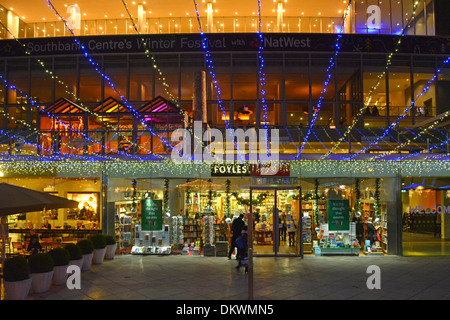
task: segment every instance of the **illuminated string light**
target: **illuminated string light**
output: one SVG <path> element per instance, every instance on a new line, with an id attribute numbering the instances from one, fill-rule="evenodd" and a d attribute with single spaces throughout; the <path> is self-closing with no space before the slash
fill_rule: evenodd
<path id="1" fill-rule="evenodd" d="M 424 88 L 421 92 L 420 94 L 416 95 L 415 99 L 412 101 L 410 107 L 406 108 L 403 114 L 398 117 L 398 119 L 388 126 L 388 128 L 384 131 L 382 135 L 378 136 L 376 140 L 371 143 L 365 148 L 359 152 L 354 154 L 348 158 L 351 159 L 355 157 L 359 154 L 364 152 L 369 149 L 376 144 L 387 135 L 389 131 L 399 125 L 400 121 L 407 116 L 408 113 L 411 108 L 414 108 L 415 101 L 430 89 L 432 83 L 437 79 L 438 75 L 442 72 L 442 68 L 441 68 L 436 71 L 436 73 Z M 448 64 L 450 61 L 450 57 L 449 57 L 443 62 L 444 66 Z"/>
<path id="2" fill-rule="evenodd" d="M 200 33 L 202 37 L 202 47 L 205 52 L 205 58 L 207 67 L 212 78 L 212 82 L 216 91 L 218 105 L 222 112 L 223 117 L 226 127 L 226 128 L 234 142 L 238 154 L 243 162 L 245 159 L 244 155 L 241 154 L 238 144 L 234 140 L 233 130 L 230 125 L 229 121 L 227 120 L 225 108 L 223 106 L 223 102 L 221 98 L 221 91 L 218 84 L 214 70 L 214 66 L 211 57 L 210 50 L 208 49 L 207 38 L 203 30 L 200 18 L 200 14 L 196 0 L 193 0 L 199 28 Z"/>
<path id="3" fill-rule="evenodd" d="M 347 127 L 347 132 L 350 132 L 356 125 L 363 114 L 365 110 L 370 103 L 372 94 L 373 94 L 381 83 L 381 79 L 385 76 L 389 67 L 392 63 L 392 59 L 395 53 L 397 53 L 402 42 L 402 38 L 406 35 L 406 32 L 415 18 L 416 12 L 419 2 L 415 1 L 413 9 L 413 13 L 411 17 L 408 21 L 405 27 L 403 27 L 399 37 L 396 43 L 393 51 L 389 53 L 386 65 L 383 72 L 379 75 L 377 81 L 374 85 L 369 92 L 368 97 L 365 102 L 360 109 L 355 117 L 354 117 L 351 125 Z M 342 140 L 338 140 L 338 141 L 328 153 L 324 155 L 321 159 L 325 159 L 338 147 Z"/>
<path id="4" fill-rule="evenodd" d="M 62 85 L 65 89 L 65 92 L 70 95 L 79 103 L 83 110 L 93 115 L 98 119 L 99 119 L 102 124 L 114 131 L 117 129 L 111 125 L 103 120 L 103 116 L 99 114 L 94 112 L 88 108 L 84 106 L 80 98 L 73 92 L 68 90 L 69 85 L 65 84 L 64 81 L 60 80 L 58 76 L 52 71 L 46 67 L 43 61 L 38 58 L 33 57 L 38 63 L 45 71 L 46 73 L 51 75 L 51 78 L 57 80 L 58 84 Z M 0 20 L 0 25 L 8 32 L 23 49 L 26 54 L 31 56 L 31 53 L 26 49 L 26 45 L 21 42 Z M 145 152 L 152 153 L 152 151 L 137 145 L 136 141 L 129 141 L 128 137 L 123 134 L 120 130 L 118 133 L 126 141 L 130 143 L 129 148 L 136 147 L 141 147 Z M 17 88 L 10 86 L 14 91 Z M 66 146 L 69 148 L 74 148 L 76 147 Z M 34 105 L 34 100 L 30 102 Z M 182 115 L 184 116 L 184 112 Z"/>
<path id="5" fill-rule="evenodd" d="M 75 36 L 74 32 L 68 27 L 66 19 L 60 15 L 58 11 L 54 6 L 51 0 L 47 0 L 48 5 L 55 13 L 64 23 L 65 27 L 74 37 L 74 41 L 83 52 L 83 54 L 89 63 L 93 66 L 95 70 L 109 85 L 113 89 L 116 94 L 118 94 L 125 107 L 133 113 L 133 116 L 146 126 L 151 134 L 158 137 L 165 146 L 170 149 L 175 149 L 172 145 L 156 134 L 147 124 L 144 118 L 130 105 L 129 106 L 127 100 L 115 86 L 115 85 L 107 75 L 102 71 L 100 66 L 91 58 L 85 47 Z M 182 152 L 179 149 L 178 152 Z"/>
<path id="6" fill-rule="evenodd" d="M 342 34 L 340 32 L 337 36 L 335 46 L 335 51 L 329 62 L 329 66 L 326 70 L 327 76 L 317 104 L 316 108 L 314 108 L 313 116 L 309 125 L 308 131 L 297 155 L 296 156 L 297 160 L 301 155 L 308 139 L 309 139 L 321 108 L 325 93 L 327 92 L 327 88 L 332 77 L 337 57 L 341 49 L 340 43 L 342 38 Z M 347 17 L 350 13 L 351 1 L 349 1 L 342 20 L 341 30 L 342 32 L 345 26 L 345 21 Z"/>
<path id="7" fill-rule="evenodd" d="M 141 39 L 146 57 L 151 59 L 153 66 L 158 75 L 158 79 L 160 80 L 165 91 L 172 101 L 178 108 L 179 109 L 182 116 L 185 116 L 185 113 L 183 109 L 179 106 L 178 101 L 174 96 L 169 90 L 169 85 L 165 80 L 165 79 L 161 70 L 158 66 L 155 58 L 150 52 L 147 41 L 143 36 Z M 133 26 L 134 30 L 140 35 L 142 35 L 141 31 L 138 29 L 134 19 L 128 7 L 127 3 L 123 0 L 122 1 L 122 3 L 129 16 Z"/>
<path id="8" fill-rule="evenodd" d="M 258 17 L 258 29 L 257 33 L 259 38 L 258 54 L 259 64 L 259 82 L 261 93 L 261 103 L 263 111 L 263 127 L 265 131 L 266 137 L 266 151 L 268 156 L 270 152 L 268 126 L 268 110 L 266 100 L 266 88 L 265 90 L 266 82 L 266 76 L 264 71 L 264 67 L 265 61 L 262 52 L 264 49 L 264 39 L 263 35 L 261 31 L 262 27 L 261 10 L 261 0 L 258 0 L 258 11 L 257 9 Z"/>

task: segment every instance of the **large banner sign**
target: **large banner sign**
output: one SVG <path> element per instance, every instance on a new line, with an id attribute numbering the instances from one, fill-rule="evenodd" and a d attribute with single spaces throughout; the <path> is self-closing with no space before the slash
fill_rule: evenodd
<path id="1" fill-rule="evenodd" d="M 74 42 L 73 37 L 39 38 L 21 39 L 22 47 L 16 40 L 0 40 L 0 56 L 50 55 L 83 54 L 82 45 L 89 53 L 144 53 L 146 47 L 152 52 L 204 52 L 202 35 L 198 34 L 151 34 L 145 35 L 77 36 L 81 44 Z M 337 34 L 268 33 L 263 35 L 263 45 L 264 51 L 306 52 L 310 51 L 319 52 L 334 52 Z M 232 51 L 249 52 L 257 52 L 260 46 L 260 40 L 257 34 L 251 33 L 237 33 L 229 34 L 213 33 L 206 35 L 206 45 L 211 52 L 228 52 Z M 395 50 L 395 42 L 392 35 L 342 34 L 341 52 L 364 52 L 387 53 Z M 450 42 L 446 37 L 404 36 L 399 52 L 404 53 L 439 54 L 450 54 Z"/>

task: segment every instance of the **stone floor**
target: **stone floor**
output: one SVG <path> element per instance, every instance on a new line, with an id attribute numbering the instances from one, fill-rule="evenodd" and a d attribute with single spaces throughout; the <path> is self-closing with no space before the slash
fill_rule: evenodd
<path id="1" fill-rule="evenodd" d="M 356 256 L 305 256 L 305 258 L 267 257 L 254 258 L 253 287 L 253 299 L 258 300 L 381 300 L 409 299 L 413 300 L 450 299 L 450 257 Z M 92 265 L 90 271 L 81 272 L 81 289 L 69 289 L 65 286 L 52 286 L 48 292 L 41 294 L 30 294 L 28 300 L 247 300 L 249 296 L 249 276 L 242 270 L 236 271 L 237 260 L 229 260 L 225 257 L 179 256 L 155 256 L 117 255 L 114 260 L 106 261 L 100 265 Z M 366 283 L 371 274 L 367 273 L 367 268 L 372 265 L 380 266 L 381 288 L 369 290 Z M 1 295 L 4 300 L 4 291 L 2 287 Z"/>

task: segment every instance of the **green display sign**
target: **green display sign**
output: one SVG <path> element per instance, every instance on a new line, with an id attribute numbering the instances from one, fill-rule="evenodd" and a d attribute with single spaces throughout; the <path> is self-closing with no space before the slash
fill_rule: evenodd
<path id="1" fill-rule="evenodd" d="M 327 211 L 328 212 L 329 228 L 327 228 L 331 231 L 344 231 L 350 229 L 350 208 L 348 199 L 342 200 L 328 200 Z"/>
<path id="2" fill-rule="evenodd" d="M 141 230 L 146 231 L 157 231 L 162 230 L 162 200 L 154 200 L 150 198 L 141 201 L 142 208 L 141 225 Z"/>

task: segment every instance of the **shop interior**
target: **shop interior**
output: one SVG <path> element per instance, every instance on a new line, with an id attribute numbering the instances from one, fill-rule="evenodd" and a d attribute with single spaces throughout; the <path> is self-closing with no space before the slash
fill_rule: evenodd
<path id="1" fill-rule="evenodd" d="M 300 179 L 298 184 L 284 187 L 275 194 L 275 190 L 252 190 L 253 232 L 254 255 L 300 255 L 302 242 L 303 254 L 387 254 L 387 211 L 386 200 L 389 189 L 384 184 L 384 179 L 326 178 L 328 179 Z M 216 246 L 216 255 L 219 246 L 229 241 L 231 220 L 243 213 L 247 224 L 249 220 L 250 206 L 250 188 L 255 186 L 253 178 L 246 177 L 214 178 L 194 179 L 124 179 L 110 179 L 108 201 L 114 202 L 116 215 L 116 237 L 122 250 L 130 251 L 136 243 L 143 243 L 142 231 L 137 239 L 136 225 L 142 224 L 142 200 L 149 198 L 162 202 L 163 227 L 169 226 L 167 232 L 162 234 L 160 239 L 154 239 L 155 244 L 164 242 L 168 237 L 174 250 L 199 252 L 209 245 Z M 345 212 L 343 217 L 329 216 L 330 200 L 343 206 L 340 210 Z M 367 223 L 374 225 L 376 238 L 372 242 L 368 237 Z M 279 223 L 274 228 L 274 216 Z M 301 195 L 297 188 L 301 186 Z M 343 223 L 334 220 L 343 219 Z"/>
<path id="2" fill-rule="evenodd" d="M 450 254 L 450 220 L 449 216 L 450 212 L 450 178 L 434 178 L 411 177 L 402 179 L 402 201 L 403 207 L 402 226 L 403 230 L 402 235 L 403 255 L 407 256 L 440 255 L 446 255 Z"/>
<path id="3" fill-rule="evenodd" d="M 41 242 L 46 248 L 57 247 L 64 243 L 68 242 L 72 243 L 85 238 L 94 233 L 101 232 L 102 226 L 101 204 L 100 193 L 100 184 L 98 178 L 70 178 L 40 177 L 38 178 L 4 178 L 0 180 L 2 182 L 43 192 L 77 201 L 79 202 L 78 208 L 45 210 L 37 212 L 30 212 L 19 214 L 10 215 L 7 217 L 8 229 L 8 234 L 7 238 L 11 254 L 16 249 L 21 247 L 26 248 L 31 232 L 35 232 L 38 236 Z"/>

